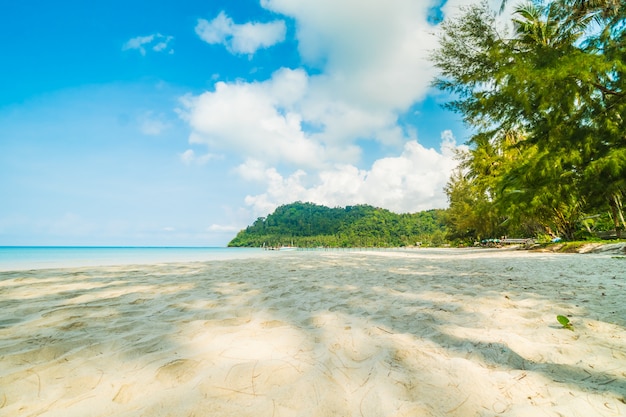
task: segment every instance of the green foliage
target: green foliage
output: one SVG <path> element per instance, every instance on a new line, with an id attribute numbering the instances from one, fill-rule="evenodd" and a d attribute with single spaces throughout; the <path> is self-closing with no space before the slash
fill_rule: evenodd
<path id="1" fill-rule="evenodd" d="M 572 325 L 571 324 L 569 319 L 565 316 L 561 315 L 557 315 L 557 321 L 565 328 L 573 331 L 574 330 Z"/>
<path id="2" fill-rule="evenodd" d="M 535 1 L 519 5 L 512 20 L 513 34 L 498 31 L 494 12 L 484 3 L 467 7 L 459 17 L 444 23 L 439 49 L 431 56 L 442 74 L 433 84 L 457 97 L 446 106 L 462 114 L 465 121 L 475 132 L 469 141 L 470 151 L 459 155 L 461 166 L 451 179 L 446 189 L 450 203 L 448 222 L 452 238 L 548 233 L 568 239 L 593 234 L 587 219 L 610 216 L 609 227 L 619 232 L 626 227 L 621 202 L 626 192 L 626 37 L 626 8 L 622 2 L 614 0 L 587 2 L 573 0 Z"/>
<path id="3" fill-rule="evenodd" d="M 445 228 L 443 220 L 445 210 L 431 210 L 413 214 L 396 214 L 387 210 L 366 205 L 348 206 L 344 208 L 331 208 L 311 203 L 297 202 L 279 207 L 265 218 L 259 218 L 250 226 L 240 232 L 228 245 L 236 247 L 252 247 L 267 246 L 272 247 L 291 244 L 301 247 L 389 247 L 412 246 L 420 242 L 429 245 L 442 244 Z"/>

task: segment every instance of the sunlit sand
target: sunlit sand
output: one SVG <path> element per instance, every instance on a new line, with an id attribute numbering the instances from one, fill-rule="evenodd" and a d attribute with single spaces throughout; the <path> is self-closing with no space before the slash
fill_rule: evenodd
<path id="1" fill-rule="evenodd" d="M 531 416 L 626 416 L 626 258 L 616 253 L 564 255 L 495 250 L 415 250 L 392 252 L 290 252 L 260 259 L 146 266 L 97 267 L 0 273 L 0 415 L 5 416 Z M 559 314 L 569 316 L 574 331 L 564 329 L 555 318 Z"/>

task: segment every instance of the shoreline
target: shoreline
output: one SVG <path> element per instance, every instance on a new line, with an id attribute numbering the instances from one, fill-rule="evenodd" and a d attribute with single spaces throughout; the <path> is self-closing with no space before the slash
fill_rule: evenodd
<path id="1" fill-rule="evenodd" d="M 290 251 L 269 251 L 262 248 L 200 247 L 88 247 L 58 246 L 42 247 L 0 246 L 0 272 L 54 269 L 81 267 L 103 267 L 107 266 L 169 264 L 211 261 L 269 256 L 275 256 L 274 252 L 313 252 L 359 253 L 364 252 L 439 253 L 451 252 L 466 253 L 474 250 L 483 251 L 491 250 L 500 251 L 511 251 L 520 250 L 532 252 L 567 253 L 611 253 L 615 255 L 626 255 L 626 242 L 609 243 L 605 242 L 566 242 L 528 247 L 521 245 L 508 245 L 497 247 L 472 246 L 464 247 L 404 247 L 382 248 L 375 247 L 353 248 L 294 248 Z M 19 252 L 32 252 L 27 255 Z"/>
<path id="2" fill-rule="evenodd" d="M 5 272 L 0 275 L 0 414 L 10 416 L 202 416 L 431 416 L 501 415 L 514 417 L 543 415 L 604 416 L 626 414 L 626 307 L 622 301 L 626 283 L 620 274 L 625 262 L 606 254 L 576 255 L 493 249 L 420 251 L 288 252 L 269 257 L 155 265 L 133 265 Z M 564 329 L 555 318 L 560 314 L 570 317 L 574 331 Z"/>
<path id="3" fill-rule="evenodd" d="M 267 256 L 262 250 L 254 248 L 196 247 L 85 247 L 66 246 L 62 247 L 52 246 L 50 247 L 0 247 L 0 272 L 5 272 L 21 270 L 33 270 L 84 267 L 94 267 L 124 265 L 143 265 L 194 262 L 201 262 L 224 259 L 240 259 Z"/>

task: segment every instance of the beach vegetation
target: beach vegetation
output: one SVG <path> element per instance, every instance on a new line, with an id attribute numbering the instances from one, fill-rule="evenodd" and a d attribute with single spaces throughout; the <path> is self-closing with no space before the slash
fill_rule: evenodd
<path id="1" fill-rule="evenodd" d="M 446 107 L 461 114 L 472 133 L 468 140 L 469 150 L 458 153 L 459 167 L 451 177 L 445 190 L 450 204 L 446 218 L 449 239 L 475 240 L 506 235 L 524 237 L 546 235 L 567 240 L 592 238 L 608 231 L 619 239 L 626 226 L 623 207 L 626 190 L 626 7 L 622 1 L 533 0 L 517 7 L 506 29 L 499 21 L 498 12 L 490 9 L 486 2 L 466 7 L 459 16 L 443 22 L 439 48 L 431 56 L 441 74 L 433 84 L 453 97 Z"/>
<path id="2" fill-rule="evenodd" d="M 572 325 L 567 317 L 563 315 L 557 315 L 557 320 L 563 327 L 564 328 L 570 330 L 574 330 Z"/>
<path id="3" fill-rule="evenodd" d="M 380 247 L 437 246 L 446 243 L 446 231 L 444 219 L 445 210 L 431 210 L 415 213 L 396 214 L 388 210 L 367 205 L 358 205 L 332 208 L 311 203 L 297 202 L 281 206 L 266 217 L 260 217 L 254 223 L 238 233 L 228 246 L 237 247 L 258 247 L 263 246 L 272 247 L 288 245 L 303 247 Z"/>

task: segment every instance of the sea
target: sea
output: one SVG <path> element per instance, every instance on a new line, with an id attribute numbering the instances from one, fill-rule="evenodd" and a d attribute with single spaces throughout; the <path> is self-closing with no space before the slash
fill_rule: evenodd
<path id="1" fill-rule="evenodd" d="M 8 271 L 59 268 L 85 267 L 90 266 L 137 265 L 224 260 L 268 256 L 268 251 L 258 248 L 199 247 L 94 247 L 4 246 L 0 246 L 0 271 Z"/>

